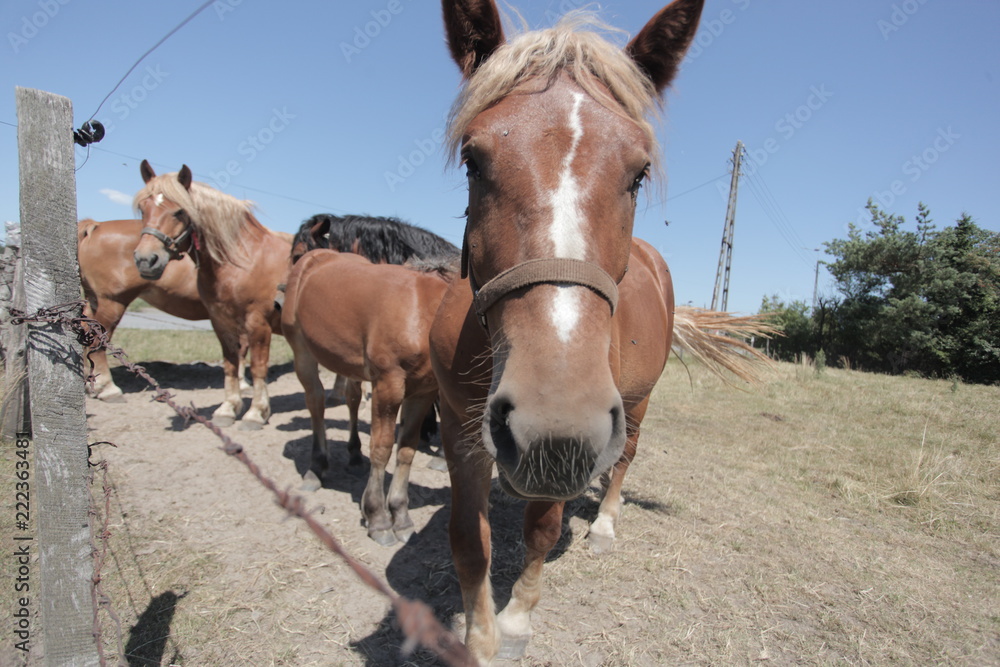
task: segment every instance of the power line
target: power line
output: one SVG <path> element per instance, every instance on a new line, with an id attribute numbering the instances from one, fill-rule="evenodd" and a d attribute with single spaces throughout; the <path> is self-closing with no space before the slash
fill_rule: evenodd
<path id="1" fill-rule="evenodd" d="M 685 191 L 667 198 L 665 201 L 668 202 L 678 198 L 702 188 L 715 182 L 722 178 L 723 178 L 729 175 L 724 173 L 701 184 Z"/>
<path id="2" fill-rule="evenodd" d="M 754 179 L 748 178 L 746 182 L 751 193 L 757 201 L 765 215 L 774 226 L 782 238 L 793 251 L 798 258 L 811 268 L 812 264 L 802 254 L 800 250 L 801 246 L 796 245 L 786 228 L 781 224 L 770 202 L 767 201 L 759 190 L 759 186 Z"/>
<path id="3" fill-rule="evenodd" d="M 318 203 L 292 197 L 232 182 L 232 186 L 278 198 L 317 207 L 326 211 L 334 213 L 346 213 L 345 210 Z M 142 158 L 116 152 L 101 147 L 93 146 L 94 150 L 129 159 L 137 162 L 141 162 Z M 154 166 L 159 167 L 165 170 L 170 168 L 169 166 L 154 162 L 150 162 Z"/>
<path id="4" fill-rule="evenodd" d="M 774 195 L 759 171 L 755 171 L 750 177 L 754 179 L 760 184 L 766 197 L 772 202 L 773 206 L 779 215 L 779 219 L 784 223 L 793 240 L 797 242 L 801 247 L 807 245 L 797 233 L 789 218 L 785 213 L 778 200 Z"/>
<path id="5" fill-rule="evenodd" d="M 98 106 L 94 113 L 90 116 L 88 120 L 93 120 L 103 105 L 117 90 L 121 85 L 143 60 L 174 34 L 182 28 L 196 16 L 209 6 L 213 4 L 214 0 L 207 0 L 203 4 L 176 26 L 144 53 L 135 62 L 121 78 L 114 87 L 104 98 Z"/>

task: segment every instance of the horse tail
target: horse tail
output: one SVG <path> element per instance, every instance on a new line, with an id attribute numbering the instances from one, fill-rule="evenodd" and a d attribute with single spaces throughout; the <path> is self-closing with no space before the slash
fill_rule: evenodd
<path id="1" fill-rule="evenodd" d="M 675 342 L 728 384 L 734 385 L 733 377 L 757 387 L 762 383 L 764 371 L 774 367 L 774 362 L 766 355 L 743 340 L 756 337 L 771 338 L 779 332 L 766 315 L 735 316 L 728 313 L 684 306 L 678 306 L 675 310 L 673 335 Z"/>
<path id="2" fill-rule="evenodd" d="M 101 224 L 91 219 L 88 218 L 78 221 L 78 244 L 84 240 L 89 235 Z"/>

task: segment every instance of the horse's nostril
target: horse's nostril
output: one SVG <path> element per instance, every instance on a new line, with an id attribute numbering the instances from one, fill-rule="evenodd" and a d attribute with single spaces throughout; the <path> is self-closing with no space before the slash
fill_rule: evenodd
<path id="1" fill-rule="evenodd" d="M 517 445 L 510 428 L 510 417 L 515 408 L 511 400 L 498 396 L 491 401 L 490 408 L 490 435 L 496 450 L 496 459 L 499 464 L 513 468 L 517 466 L 518 454 Z"/>

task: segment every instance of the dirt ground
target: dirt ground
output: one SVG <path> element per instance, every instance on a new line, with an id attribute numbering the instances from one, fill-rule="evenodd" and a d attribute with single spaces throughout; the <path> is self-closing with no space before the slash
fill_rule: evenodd
<path id="1" fill-rule="evenodd" d="M 116 368 L 116 379 L 126 392 L 125 403 L 104 403 L 88 398 L 87 410 L 92 439 L 113 441 L 118 447 L 99 446 L 100 455 L 107 459 L 114 493 L 111 521 L 112 549 L 105 585 L 125 625 L 123 639 L 131 665 L 342 665 L 438 664 L 421 650 L 407 658 L 400 657 L 401 634 L 397 631 L 387 601 L 362 586 L 333 553 L 328 552 L 299 520 L 289 518 L 241 464 L 223 453 L 215 436 L 199 424 L 185 425 L 168 406 L 150 401 L 151 394 Z M 397 593 L 428 602 L 446 625 L 461 625 L 461 601 L 446 539 L 450 497 L 447 474 L 429 467 L 435 460 L 429 448 L 417 454 L 410 481 L 411 515 L 419 531 L 407 544 L 384 549 L 367 538 L 358 505 L 367 477 L 347 471 L 346 447 L 334 448 L 333 467 L 319 492 L 304 495 L 317 516 L 351 552 L 391 585 Z M 271 395 L 274 414 L 263 431 L 245 431 L 233 426 L 226 431 L 279 486 L 297 492 L 308 462 L 310 434 L 302 390 L 289 365 L 272 369 Z M 601 632 L 605 621 L 580 619 L 575 611 L 552 614 L 567 603 L 556 595 L 542 601 L 540 633 L 529 652 L 542 663 L 561 664 L 567 645 L 577 654 L 580 633 Z M 193 404 L 207 417 L 221 400 L 221 369 L 201 364 L 175 366 L 153 363 L 146 368 L 176 395 L 179 404 Z M 523 505 L 494 492 L 497 548 L 494 579 L 499 603 L 505 602 L 520 563 L 519 526 Z M 596 513 L 596 498 L 575 503 L 555 559 L 570 551 L 589 561 L 585 544 L 586 520 L 577 516 Z M 340 406 L 326 409 L 330 441 L 346 443 L 348 411 Z M 362 409 L 362 439 L 367 457 L 367 413 Z M 603 664 L 598 651 L 585 664 Z"/>
<path id="2" fill-rule="evenodd" d="M 941 382 L 895 380 L 838 372 L 803 380 L 790 371 L 766 391 L 751 395 L 722 388 L 713 379 L 673 368 L 661 383 L 643 427 L 639 456 L 624 485 L 626 501 L 613 554 L 597 557 L 586 548 L 586 526 L 596 511 L 595 493 L 569 504 L 563 538 L 546 566 L 543 598 L 533 617 L 534 635 L 521 666 L 730 665 L 1000 664 L 1000 566 L 997 423 L 992 397 L 969 408 L 968 396 Z M 402 639 L 386 601 L 364 587 L 297 519 L 289 519 L 239 462 L 225 455 L 214 435 L 198 424 L 187 425 L 117 368 L 126 403 L 87 402 L 91 439 L 114 441 L 95 450 L 109 461 L 112 496 L 110 557 L 102 576 L 119 616 L 129 665 L 438 665 L 423 651 L 401 658 Z M 461 601 L 446 539 L 450 500 L 446 473 L 430 469 L 430 454 L 418 453 L 410 485 L 411 513 L 419 531 L 409 543 L 384 549 L 367 538 L 357 505 L 366 479 L 346 471 L 346 447 L 335 447 L 333 469 L 307 503 L 344 545 L 399 593 L 431 604 L 439 619 L 461 632 Z M 272 369 L 273 417 L 263 431 L 226 430 L 280 487 L 297 490 L 306 466 L 310 434 L 301 388 L 289 364 Z M 494 490 L 494 585 L 499 606 L 505 603 L 522 558 L 519 539 L 522 505 Z M 221 370 L 215 366 L 151 364 L 147 367 L 179 400 L 208 416 L 221 400 Z M 936 437 L 933 485 L 903 504 L 861 487 L 881 484 L 885 470 L 928 466 L 921 429 L 929 451 Z M 331 442 L 346 441 L 346 407 L 326 410 Z M 975 475 L 981 480 L 977 496 L 951 500 L 954 487 Z M 872 442 L 886 462 L 860 462 Z M 858 420 L 823 416 L 833 403 Z M 913 409 L 894 393 L 899 386 L 914 394 Z M 113 624 L 104 616 L 106 646 L 114 639 Z M 899 435 L 888 436 L 891 420 L 899 420 Z"/>

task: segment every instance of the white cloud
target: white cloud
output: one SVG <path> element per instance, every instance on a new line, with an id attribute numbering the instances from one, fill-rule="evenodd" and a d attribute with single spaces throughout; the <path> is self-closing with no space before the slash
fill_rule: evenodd
<path id="1" fill-rule="evenodd" d="M 131 195 L 112 189 L 107 188 L 99 190 L 100 194 L 104 195 L 111 201 L 115 203 L 130 207 L 131 209 L 133 197 Z"/>

